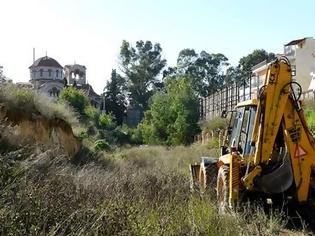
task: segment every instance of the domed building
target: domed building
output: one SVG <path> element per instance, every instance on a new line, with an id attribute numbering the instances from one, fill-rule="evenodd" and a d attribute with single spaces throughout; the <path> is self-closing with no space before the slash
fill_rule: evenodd
<path id="1" fill-rule="evenodd" d="M 67 65 L 63 68 L 55 59 L 46 56 L 38 59 L 29 67 L 30 71 L 30 83 L 19 83 L 18 86 L 21 87 L 34 89 L 36 91 L 47 95 L 53 99 L 57 99 L 62 91 L 65 87 L 71 86 L 83 91 L 89 98 L 92 105 L 100 110 L 104 111 L 105 107 L 105 103 L 102 99 L 101 96 L 94 92 L 92 86 L 87 83 L 86 78 L 86 67 L 83 65 L 75 64 L 71 65 Z"/>
<path id="2" fill-rule="evenodd" d="M 55 59 L 46 56 L 38 59 L 29 67 L 30 71 L 30 82 L 34 85 L 34 89 L 51 97 L 58 97 L 60 93 L 63 89 L 65 85 L 64 77 L 63 68 Z"/>

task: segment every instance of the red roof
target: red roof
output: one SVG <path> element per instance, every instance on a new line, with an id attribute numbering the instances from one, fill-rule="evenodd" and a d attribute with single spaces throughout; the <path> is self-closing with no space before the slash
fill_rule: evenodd
<path id="1" fill-rule="evenodd" d="M 101 96 L 96 93 L 95 92 L 92 87 L 91 85 L 87 84 L 83 84 L 81 85 L 77 85 L 76 88 L 81 90 L 84 91 L 87 96 L 93 96 L 99 98 L 101 98 L 99 97 Z"/>
<path id="2" fill-rule="evenodd" d="M 31 68 L 41 66 L 51 67 L 62 68 L 60 69 L 64 68 L 54 59 L 46 56 L 44 57 L 42 57 L 36 60 L 29 68 Z"/>
<path id="3" fill-rule="evenodd" d="M 294 40 L 286 44 L 285 45 L 285 46 L 296 45 L 301 43 L 305 41 L 306 39 L 307 38 L 304 38 L 300 39 Z"/>

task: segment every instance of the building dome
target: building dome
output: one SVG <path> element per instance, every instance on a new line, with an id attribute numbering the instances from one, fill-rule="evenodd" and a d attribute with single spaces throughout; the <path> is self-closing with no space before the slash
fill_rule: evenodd
<path id="1" fill-rule="evenodd" d="M 30 71 L 30 77 L 31 81 L 34 80 L 46 80 L 44 81 L 51 80 L 56 80 L 64 82 L 63 81 L 63 67 L 54 59 L 46 56 L 38 59 L 29 67 Z"/>
<path id="2" fill-rule="evenodd" d="M 41 67 L 47 67 L 62 68 L 60 69 L 64 68 L 54 59 L 46 56 L 44 57 L 42 57 L 36 60 L 29 68 L 32 69 L 30 68 Z"/>

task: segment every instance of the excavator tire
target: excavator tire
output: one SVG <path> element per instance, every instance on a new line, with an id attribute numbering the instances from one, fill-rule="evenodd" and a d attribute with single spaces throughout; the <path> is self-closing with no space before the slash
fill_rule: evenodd
<path id="1" fill-rule="evenodd" d="M 217 197 L 219 214 L 223 214 L 227 212 L 229 208 L 229 167 L 225 165 L 221 165 L 219 169 L 217 179 Z"/>
<path id="2" fill-rule="evenodd" d="M 211 193 L 209 194 L 214 194 L 216 185 L 217 173 L 218 172 L 216 164 L 210 164 L 206 165 L 202 164 L 200 167 L 199 178 L 200 188 L 200 192 L 203 194 L 207 192 Z"/>

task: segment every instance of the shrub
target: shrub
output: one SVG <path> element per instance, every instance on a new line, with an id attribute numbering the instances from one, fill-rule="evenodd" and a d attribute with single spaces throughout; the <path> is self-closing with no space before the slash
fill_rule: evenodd
<path id="1" fill-rule="evenodd" d="M 207 144 L 207 147 L 210 149 L 219 149 L 219 139 L 217 138 L 213 138 L 209 140 Z"/>
<path id="2" fill-rule="evenodd" d="M 190 144 L 193 140 L 193 136 L 198 133 L 200 129 L 197 123 L 199 118 L 198 108 L 199 104 L 198 99 L 192 88 L 191 82 L 189 78 L 183 76 L 179 76 L 176 78 L 171 78 L 167 80 L 165 90 L 157 93 L 153 96 L 150 108 L 145 114 L 145 118 L 141 126 L 144 142 L 152 144 L 164 144 L 171 145 Z"/>
<path id="3" fill-rule="evenodd" d="M 96 151 L 98 151 L 109 150 L 110 148 L 110 146 L 106 140 L 97 140 L 95 143 L 94 147 Z"/>
<path id="4" fill-rule="evenodd" d="M 204 121 L 202 125 L 202 130 L 206 132 L 211 132 L 217 133 L 218 130 L 226 129 L 226 128 L 228 124 L 228 120 L 224 118 L 218 117 L 217 117 L 210 120 Z"/>
<path id="5" fill-rule="evenodd" d="M 116 122 L 115 124 L 114 119 L 112 115 L 110 114 L 106 114 L 104 113 L 100 115 L 98 122 L 98 124 L 101 129 L 112 130 L 116 127 Z"/>
<path id="6" fill-rule="evenodd" d="M 66 102 L 73 107 L 76 111 L 82 115 L 84 115 L 84 111 L 87 106 L 89 105 L 89 101 L 88 97 L 84 94 L 84 92 L 73 87 L 67 87 L 66 89 L 62 90 L 62 91 L 59 98 L 62 101 Z"/>
<path id="7" fill-rule="evenodd" d="M 84 112 L 84 113 L 89 120 L 93 121 L 93 122 L 97 127 L 99 119 L 101 115 L 101 114 L 100 110 L 90 105 L 89 105 L 85 107 Z"/>
<path id="8" fill-rule="evenodd" d="M 304 112 L 308 126 L 312 129 L 315 129 L 315 102 L 313 101 L 309 101 L 304 104 Z"/>

